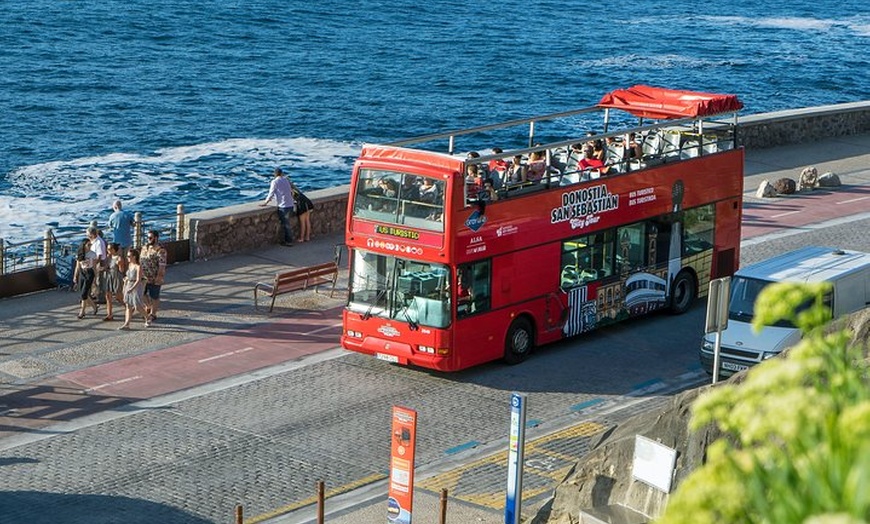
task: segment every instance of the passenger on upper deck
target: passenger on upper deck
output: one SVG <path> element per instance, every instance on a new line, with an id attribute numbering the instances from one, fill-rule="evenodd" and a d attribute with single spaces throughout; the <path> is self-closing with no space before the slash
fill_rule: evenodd
<path id="1" fill-rule="evenodd" d="M 468 164 L 466 167 L 466 177 L 465 182 L 466 184 L 467 198 L 471 200 L 475 199 L 478 193 L 482 190 L 484 177 L 477 164 Z"/>
<path id="2" fill-rule="evenodd" d="M 491 176 L 495 176 L 502 177 L 508 168 L 508 163 L 503 159 L 494 159 L 489 161 L 488 166 L 489 171 Z M 498 147 L 494 147 L 491 149 L 493 154 L 499 154 L 504 153 L 502 149 Z"/>
<path id="3" fill-rule="evenodd" d="M 534 151 L 529 156 L 529 161 L 525 180 L 535 182 L 540 181 L 544 176 L 546 174 L 547 168 L 545 155 L 543 151 Z"/>
<path id="4" fill-rule="evenodd" d="M 578 170 L 585 171 L 585 170 L 600 169 L 604 167 L 604 162 L 597 158 L 592 147 L 586 146 L 584 149 L 584 157 L 578 163 Z"/>
<path id="5" fill-rule="evenodd" d="M 478 195 L 478 199 L 485 202 L 493 202 L 498 200 L 498 193 L 495 187 L 491 178 L 486 178 L 483 182 L 483 186 Z"/>
<path id="6" fill-rule="evenodd" d="M 522 155 L 515 155 L 506 173 L 506 182 L 510 184 L 518 184 L 526 181 L 526 167 L 523 163 Z"/>
<path id="7" fill-rule="evenodd" d="M 604 143 L 601 139 L 597 139 L 592 142 L 593 156 L 604 164 L 606 153 Z"/>
<path id="8" fill-rule="evenodd" d="M 636 141 L 636 134 L 633 132 L 628 134 L 626 148 L 626 155 L 628 159 L 640 159 L 643 153 L 641 145 Z"/>

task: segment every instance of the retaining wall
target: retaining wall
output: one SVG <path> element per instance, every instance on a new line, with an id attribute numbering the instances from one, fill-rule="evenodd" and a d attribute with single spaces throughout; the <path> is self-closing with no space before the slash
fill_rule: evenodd
<path id="1" fill-rule="evenodd" d="M 799 143 L 803 143 L 843 136 L 870 133 L 870 101 L 852 103 L 822 106 L 751 115 L 739 117 L 738 141 L 747 149 L 760 149 Z"/>

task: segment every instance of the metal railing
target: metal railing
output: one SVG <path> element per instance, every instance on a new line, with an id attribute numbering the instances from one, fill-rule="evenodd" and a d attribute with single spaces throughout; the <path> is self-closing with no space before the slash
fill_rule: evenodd
<path id="1" fill-rule="evenodd" d="M 42 238 L 12 243 L 0 238 L 0 275 L 11 274 L 54 265 L 60 260 L 75 254 L 81 241 L 85 237 L 84 230 L 90 226 L 99 227 L 96 220 L 93 220 L 79 232 L 56 233 L 53 229 L 46 229 Z M 176 214 L 144 218 L 141 212 L 134 213 L 133 238 L 134 247 L 141 247 L 147 231 L 154 230 L 159 231 L 161 240 L 181 240 L 186 238 L 183 204 L 178 204 Z"/>

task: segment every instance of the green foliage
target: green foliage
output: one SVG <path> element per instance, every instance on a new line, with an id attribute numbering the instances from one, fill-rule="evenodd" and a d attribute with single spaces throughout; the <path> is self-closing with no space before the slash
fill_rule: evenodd
<path id="1" fill-rule="evenodd" d="M 687 478 L 672 497 L 659 523 L 853 524 L 870 522 L 870 374 L 860 346 L 850 346 L 848 332 L 825 334 L 819 329 L 831 315 L 823 305 L 825 286 L 771 285 L 763 291 L 756 305 L 756 322 L 763 325 L 787 318 L 804 331 L 806 337 L 783 358 L 775 358 L 751 369 L 742 385 L 726 383 L 710 390 L 693 405 L 692 430 L 716 423 L 727 437 L 714 442 L 707 450 L 707 462 Z M 795 314 L 810 299 L 813 306 Z"/>
<path id="2" fill-rule="evenodd" d="M 772 325 L 781 320 L 789 321 L 803 332 L 807 333 L 831 320 L 831 313 L 830 308 L 824 306 L 824 298 L 831 293 L 832 287 L 830 283 L 801 284 L 785 282 L 770 284 L 760 293 L 755 306 L 756 315 L 753 321 L 753 330 L 758 333 L 765 325 Z"/>

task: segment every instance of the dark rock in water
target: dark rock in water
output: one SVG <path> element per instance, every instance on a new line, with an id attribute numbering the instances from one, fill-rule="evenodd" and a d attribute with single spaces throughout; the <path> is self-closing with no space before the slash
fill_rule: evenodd
<path id="1" fill-rule="evenodd" d="M 775 180 L 773 183 L 774 188 L 779 195 L 787 195 L 794 194 L 796 190 L 796 185 L 795 181 L 789 178 L 786 177 Z"/>

